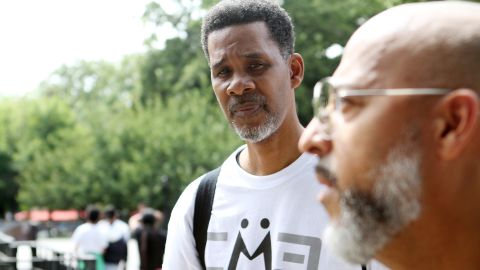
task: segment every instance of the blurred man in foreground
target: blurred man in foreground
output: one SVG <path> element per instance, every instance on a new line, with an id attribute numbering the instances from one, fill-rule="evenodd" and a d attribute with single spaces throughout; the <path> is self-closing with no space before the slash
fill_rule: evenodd
<path id="1" fill-rule="evenodd" d="M 351 262 L 362 263 L 374 257 L 394 269 L 480 269 L 480 133 L 479 110 L 480 72 L 480 4 L 447 1 L 401 5 L 383 12 L 365 23 L 350 39 L 345 49 L 342 61 L 332 77 L 317 83 L 314 96 L 316 116 L 305 130 L 299 142 L 300 150 L 318 155 L 322 160 L 317 167 L 317 176 L 320 182 L 331 187 L 319 196 L 332 218 L 324 237 L 327 246 Z"/>

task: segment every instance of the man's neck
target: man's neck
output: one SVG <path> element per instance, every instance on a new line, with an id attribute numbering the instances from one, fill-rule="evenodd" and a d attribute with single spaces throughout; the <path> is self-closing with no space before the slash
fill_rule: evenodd
<path id="1" fill-rule="evenodd" d="M 432 269 L 438 270 L 463 269 L 469 270 L 480 269 L 480 257 L 478 253 L 480 249 L 480 218 L 478 209 L 467 215 L 463 213 L 454 214 L 448 210 L 441 216 L 425 221 L 414 222 L 408 232 L 397 235 L 393 241 L 385 247 L 383 251 L 379 253 L 378 259 L 383 262 L 394 270 L 415 269 L 427 270 Z M 458 208 L 458 212 L 463 211 Z"/>
<path id="2" fill-rule="evenodd" d="M 239 158 L 239 163 L 242 168 L 253 175 L 269 175 L 277 172 L 292 164 L 301 154 L 297 147 L 298 141 L 303 130 L 303 128 L 299 122 L 297 126 L 291 127 L 280 127 L 278 131 L 270 137 L 263 141 L 258 143 L 251 143 L 247 142 L 247 148 L 240 153 Z"/>

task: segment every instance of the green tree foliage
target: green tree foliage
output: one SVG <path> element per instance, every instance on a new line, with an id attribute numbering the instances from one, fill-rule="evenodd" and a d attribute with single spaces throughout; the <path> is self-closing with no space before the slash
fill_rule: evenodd
<path id="1" fill-rule="evenodd" d="M 81 208 L 90 203 L 113 204 L 126 209 L 134 209 L 138 202 L 145 202 L 158 208 L 170 209 L 181 191 L 189 182 L 206 171 L 218 166 L 230 151 L 241 143 L 224 122 L 223 116 L 218 109 L 211 105 L 208 97 L 197 92 L 189 95 L 179 95 L 165 102 L 153 101 L 147 106 L 112 108 L 107 104 L 91 107 L 80 115 L 65 101 L 58 98 L 46 98 L 16 102 L 11 104 L 1 104 L 0 111 L 14 110 L 7 114 L 3 114 L 3 123 L 8 122 L 1 131 L 2 137 L 0 156 L 3 162 L 0 171 L 2 179 L 1 191 L 13 196 L 2 197 L 2 205 L 9 209 L 13 209 L 12 203 L 17 186 L 9 184 L 18 183 L 20 188 L 17 199 L 25 210 L 34 207 L 61 208 Z M 18 174 L 17 181 L 11 181 Z"/>
<path id="2" fill-rule="evenodd" d="M 96 142 L 95 149 L 102 149 L 94 154 L 97 161 L 97 170 L 92 179 L 97 179 L 101 189 L 106 191 L 101 198 L 92 198 L 91 200 L 120 205 L 133 209 L 138 202 L 142 201 L 154 206 L 163 208 L 172 206 L 178 195 L 189 182 L 206 171 L 218 165 L 235 145 L 239 144 L 238 139 L 230 132 L 225 124 L 219 111 L 210 106 L 205 96 L 195 92 L 189 95 L 179 96 L 169 99 L 166 103 L 155 100 L 151 101 L 149 105 L 139 107 L 135 110 L 126 109 L 114 115 L 105 114 L 100 111 L 92 111 L 90 121 Z"/>
<path id="3" fill-rule="evenodd" d="M 91 62 L 81 61 L 71 66 L 62 66 L 56 71 L 44 82 L 40 85 L 39 90 L 44 97 L 57 97 L 64 100 L 78 112 L 82 110 L 86 107 L 96 106 L 98 104 L 107 104 L 111 106 L 124 105 L 131 105 L 141 94 L 141 88 L 140 81 L 141 73 L 140 66 L 143 65 L 144 56 L 140 55 L 132 55 L 124 58 L 120 64 L 116 65 L 105 61 Z"/>
<path id="4" fill-rule="evenodd" d="M 13 155 L 15 152 L 15 139 L 14 135 L 9 128 L 13 120 L 12 115 L 13 106 L 8 101 L 0 102 L 0 195 L 0 213 L 3 213 L 9 210 L 16 210 L 18 206 L 17 207 L 16 195 L 18 191 L 17 171 L 13 161 Z"/>
<path id="5" fill-rule="evenodd" d="M 143 17 L 146 22 L 158 27 L 168 24 L 178 32 L 179 36 L 166 41 L 162 49 L 155 49 L 154 42 L 151 42 L 162 38 L 161 32 L 159 38 L 154 33 L 149 41 L 150 49 L 145 60 L 142 70 L 142 78 L 141 83 L 144 91 L 140 101 L 144 104 L 153 97 L 160 97 L 163 101 L 175 95 L 197 91 L 206 92 L 210 87 L 210 72 L 203 55 L 203 52 L 200 45 L 200 33 L 201 21 L 198 19 L 194 19 L 199 10 L 199 6 L 191 2 L 187 5 L 182 1 L 174 1 L 179 8 L 178 13 L 171 14 L 164 10 L 159 3 L 153 2 L 147 5 L 145 13 Z M 214 101 L 213 95 L 210 95 L 212 102 Z"/>
<path id="6" fill-rule="evenodd" d="M 93 169 L 89 151 L 93 149 L 86 130 L 76 120 L 74 113 L 66 103 L 57 98 L 30 100 L 21 101 L 15 104 L 17 109 L 14 116 L 15 121 L 10 128 L 16 133 L 15 140 L 16 152 L 13 157 L 16 164 L 20 189 L 18 196 L 19 203 L 25 207 L 41 206 L 57 208 L 61 206 L 74 205 L 82 198 L 78 196 L 81 192 L 79 183 L 86 181 L 84 172 L 89 169 Z"/>
<path id="7" fill-rule="evenodd" d="M 283 0 L 283 7 L 288 11 L 291 16 L 295 26 L 296 36 L 296 51 L 303 55 L 305 63 L 305 76 L 301 87 L 296 90 L 297 103 L 299 118 L 303 124 L 307 124 L 312 116 L 312 110 L 310 104 L 313 87 L 317 81 L 327 76 L 330 76 L 339 62 L 340 56 L 333 58 L 327 57 L 326 52 L 330 46 L 337 44 L 343 47 L 346 43 L 354 30 L 370 17 L 385 9 L 402 3 L 411 2 L 423 2 L 421 1 L 397 0 L 372 0 L 368 1 L 360 0 L 342 0 L 338 1 L 318 0 Z"/>

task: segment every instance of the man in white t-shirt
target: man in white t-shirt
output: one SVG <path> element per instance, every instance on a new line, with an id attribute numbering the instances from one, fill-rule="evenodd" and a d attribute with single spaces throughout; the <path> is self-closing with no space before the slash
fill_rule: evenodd
<path id="1" fill-rule="evenodd" d="M 126 264 L 127 257 L 127 253 L 128 241 L 130 238 L 130 230 L 128 224 L 118 218 L 118 213 L 116 209 L 112 206 L 108 206 L 104 212 L 104 219 L 99 222 L 99 225 L 101 228 L 108 241 L 108 245 L 104 253 L 104 258 L 106 266 L 106 270 L 113 270 L 124 269 Z"/>
<path id="2" fill-rule="evenodd" d="M 74 232 L 71 239 L 74 245 L 75 252 L 79 254 L 88 254 L 95 255 L 97 259 L 97 266 L 102 265 L 103 268 L 103 253 L 106 248 L 108 244 L 107 239 L 98 223 L 100 216 L 100 212 L 97 207 L 89 206 L 86 211 L 87 222 L 77 227 Z"/>
<path id="3" fill-rule="evenodd" d="M 304 63 L 300 54 L 294 52 L 294 30 L 288 14 L 276 2 L 255 0 L 235 1 L 224 0 L 220 2 L 209 11 L 203 20 L 202 31 L 202 45 L 210 67 L 213 90 L 227 120 L 245 144 L 232 153 L 222 165 L 218 178 L 208 231 L 204 258 L 206 269 L 292 269 L 319 269 L 340 270 L 354 269 L 361 270 L 363 266 L 349 264 L 333 256 L 322 244 L 321 234 L 328 218 L 325 210 L 315 202 L 316 195 L 323 187 L 315 182 L 313 170 L 315 158 L 307 154 L 301 154 L 297 147 L 297 143 L 303 130 L 296 113 L 295 90 L 302 83 L 304 72 Z M 202 269 L 193 234 L 193 216 L 196 192 L 202 176 L 189 185 L 179 199 L 172 213 L 168 229 L 166 249 L 163 270 L 177 270 Z"/>

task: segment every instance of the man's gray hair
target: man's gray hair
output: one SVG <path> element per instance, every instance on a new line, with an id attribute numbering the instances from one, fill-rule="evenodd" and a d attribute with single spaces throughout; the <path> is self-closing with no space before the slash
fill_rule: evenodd
<path id="1" fill-rule="evenodd" d="M 211 32 L 222 29 L 226 27 L 236 25 L 262 21 L 266 23 L 272 39 L 277 43 L 281 53 L 284 58 L 290 55 L 294 52 L 294 40 L 295 38 L 293 25 L 287 12 L 276 2 L 269 0 L 223 0 L 210 9 L 203 20 L 201 31 L 201 40 L 203 50 L 208 61 L 209 61 L 208 42 L 208 37 Z"/>

